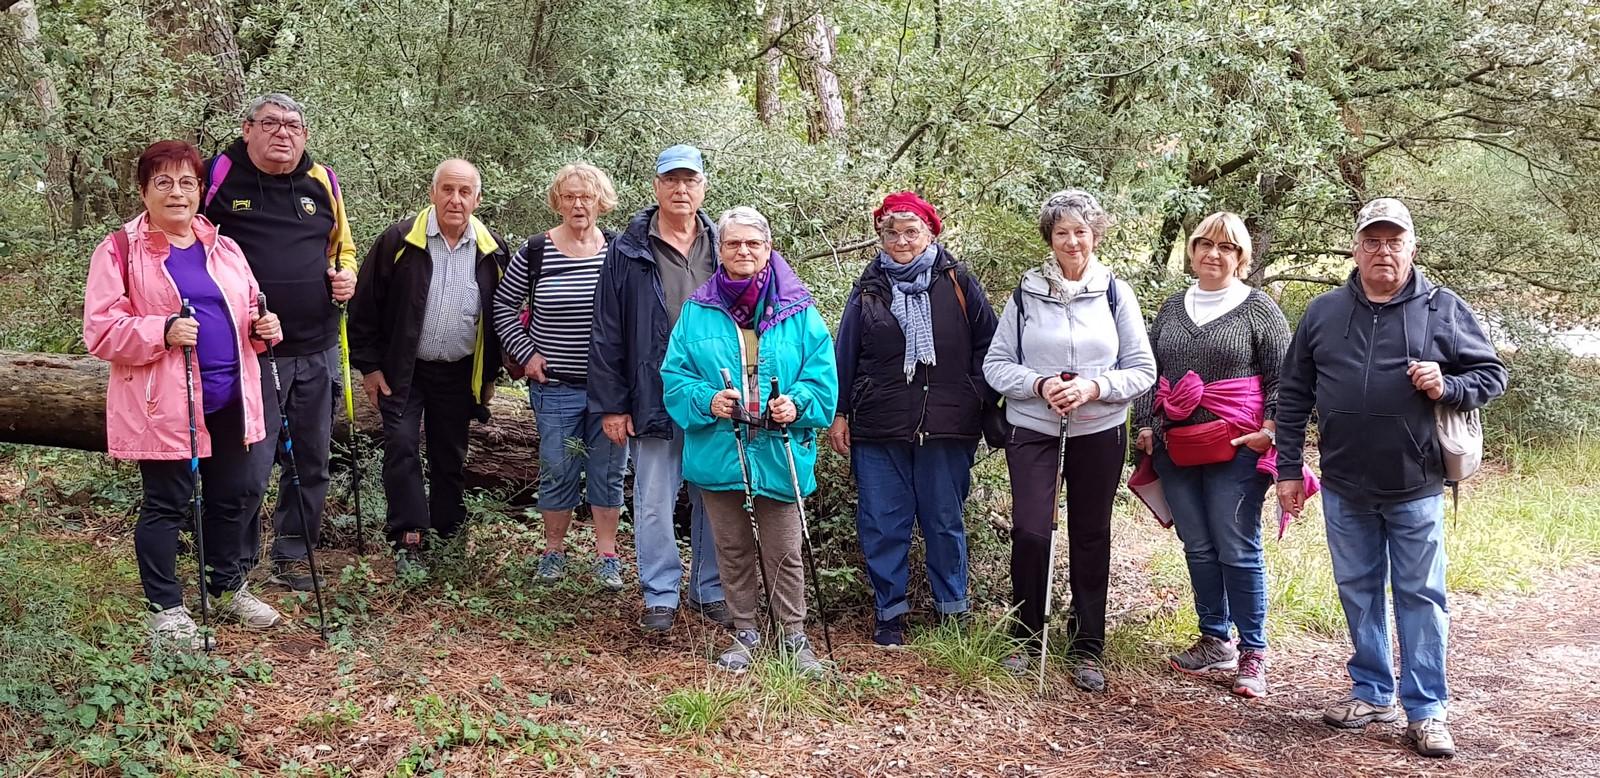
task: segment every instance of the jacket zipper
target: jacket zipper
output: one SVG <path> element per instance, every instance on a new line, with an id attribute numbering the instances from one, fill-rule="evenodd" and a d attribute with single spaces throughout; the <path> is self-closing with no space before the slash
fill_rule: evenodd
<path id="1" fill-rule="evenodd" d="M 1378 334 L 1379 314 L 1378 309 L 1372 309 L 1372 324 L 1369 337 L 1370 339 L 1365 360 L 1363 376 L 1363 402 L 1362 409 L 1364 414 L 1370 410 L 1368 399 L 1370 388 L 1370 374 L 1372 363 L 1372 354 L 1375 348 Z"/>
<path id="2" fill-rule="evenodd" d="M 927 434 L 924 428 L 928 409 L 929 387 L 930 380 L 928 366 L 923 363 L 923 379 L 922 406 L 921 413 L 915 434 L 918 446 L 924 445 L 927 438 Z"/>

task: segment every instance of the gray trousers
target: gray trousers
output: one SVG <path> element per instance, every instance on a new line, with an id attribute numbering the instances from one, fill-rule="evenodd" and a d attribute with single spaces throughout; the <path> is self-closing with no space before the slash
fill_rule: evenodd
<path id="1" fill-rule="evenodd" d="M 742 492 L 701 491 L 713 535 L 722 583 L 735 628 L 742 630 L 758 630 L 759 603 L 763 593 L 761 575 L 757 565 L 756 535 L 749 517 L 743 509 L 744 496 Z M 802 563 L 802 532 L 796 504 L 757 496 L 754 505 L 760 536 L 760 553 L 772 591 L 770 605 L 783 628 L 784 636 L 803 632 L 806 613 L 804 570 Z"/>
<path id="2" fill-rule="evenodd" d="M 318 542 L 329 481 L 329 468 L 332 426 L 334 376 L 340 366 L 338 346 L 320 353 L 296 357 L 278 356 L 277 360 L 292 437 L 294 463 L 298 468 L 299 488 L 292 483 L 287 451 L 279 435 L 281 426 L 279 404 L 266 355 L 261 354 L 262 396 L 267 438 L 251 449 L 251 469 L 260 484 L 268 483 L 274 462 L 281 466 L 277 504 L 272 518 L 273 540 L 270 558 L 274 561 L 303 560 L 307 558 L 306 534 L 312 543 Z M 253 511 L 242 540 L 246 545 L 244 556 L 245 570 L 252 569 L 259 560 L 261 544 L 261 523 L 258 509 Z"/>

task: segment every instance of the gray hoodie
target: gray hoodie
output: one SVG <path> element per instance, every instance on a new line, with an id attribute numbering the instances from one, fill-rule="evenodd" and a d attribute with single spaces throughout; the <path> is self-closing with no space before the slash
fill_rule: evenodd
<path id="1" fill-rule="evenodd" d="M 1094 381 L 1100 389 L 1100 398 L 1079 407 L 1068 416 L 1068 436 L 1075 437 L 1097 433 L 1126 423 L 1128 405 L 1152 386 L 1156 379 L 1156 366 L 1141 313 L 1131 288 L 1096 261 L 1087 268 L 1085 290 L 1065 303 L 1049 295 L 1049 284 L 1038 269 L 1029 269 L 1020 280 L 1022 311 L 1018 311 L 1015 298 L 1009 298 L 984 361 L 984 374 L 989 385 L 1006 396 L 1007 419 L 1014 425 L 1052 436 L 1060 434 L 1060 418 L 1034 390 L 1039 379 L 1069 370 Z M 1111 282 L 1117 284 L 1117 308 L 1114 317 L 1106 293 Z M 1023 315 L 1019 353 L 1017 316 Z"/>

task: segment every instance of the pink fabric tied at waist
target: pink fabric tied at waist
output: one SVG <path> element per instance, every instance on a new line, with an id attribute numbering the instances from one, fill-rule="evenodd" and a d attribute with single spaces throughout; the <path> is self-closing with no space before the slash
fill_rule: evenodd
<path id="1" fill-rule="evenodd" d="M 1154 404 L 1155 409 L 1173 421 L 1185 421 L 1198 409 L 1203 408 L 1230 425 L 1238 436 L 1253 434 L 1264 427 L 1265 401 L 1259 376 L 1216 380 L 1206 384 L 1194 371 L 1188 371 L 1174 384 L 1164 377 L 1159 378 Z M 1278 481 L 1277 454 L 1275 446 L 1271 446 L 1258 458 L 1256 470 L 1268 475 L 1274 484 Z M 1305 497 L 1309 498 L 1320 491 L 1320 482 L 1308 466 L 1302 465 L 1302 477 Z M 1294 517 L 1285 511 L 1280 511 L 1278 534 L 1280 540 L 1288 524 Z M 1154 482 L 1153 469 L 1139 479 L 1145 487 Z"/>

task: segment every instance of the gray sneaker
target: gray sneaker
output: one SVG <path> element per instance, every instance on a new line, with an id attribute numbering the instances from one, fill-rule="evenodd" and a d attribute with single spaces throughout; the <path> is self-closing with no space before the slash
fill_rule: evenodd
<path id="1" fill-rule="evenodd" d="M 1453 757 L 1455 753 L 1454 743 L 1444 718 L 1440 717 L 1410 722 L 1406 729 L 1406 737 L 1413 745 L 1418 754 L 1427 757 Z"/>
<path id="2" fill-rule="evenodd" d="M 739 630 L 734 632 L 732 646 L 722 653 L 716 661 L 716 667 L 721 670 L 735 674 L 741 674 L 747 671 L 753 661 L 753 651 L 758 646 L 760 638 L 759 633 L 753 630 Z"/>
<path id="3" fill-rule="evenodd" d="M 784 643 L 785 652 L 795 663 L 797 669 L 801 675 L 813 679 L 822 677 L 826 671 L 826 667 L 816 655 L 804 633 L 796 633 L 785 638 Z"/>
<path id="4" fill-rule="evenodd" d="M 281 615 L 277 610 L 254 596 L 242 585 L 238 590 L 223 594 L 216 602 L 218 615 L 235 618 L 244 626 L 254 629 L 264 629 L 272 627 L 281 619 Z"/>
<path id="5" fill-rule="evenodd" d="M 204 647 L 199 629 L 188 609 L 181 605 L 148 614 L 147 618 L 151 631 L 151 647 L 156 650 L 199 651 Z"/>
<path id="6" fill-rule="evenodd" d="M 1106 683 L 1104 675 L 1097 661 L 1090 659 L 1084 659 L 1075 666 L 1072 671 L 1072 679 L 1074 686 L 1083 691 L 1093 693 L 1100 693 L 1105 691 Z"/>
<path id="7" fill-rule="evenodd" d="M 1363 727 L 1372 722 L 1393 722 L 1399 719 L 1400 711 L 1392 704 L 1381 706 L 1374 705 L 1352 695 L 1325 709 L 1322 717 L 1325 724 L 1335 727 L 1353 729 Z"/>
<path id="8" fill-rule="evenodd" d="M 594 577 L 602 589 L 609 592 L 618 592 L 623 590 L 625 586 L 622 576 L 622 564 L 619 557 L 613 556 L 601 556 L 594 569 Z"/>
<path id="9" fill-rule="evenodd" d="M 1169 665 L 1175 670 L 1189 674 L 1201 674 L 1215 670 L 1234 670 L 1238 664 L 1239 654 L 1232 642 L 1222 640 L 1206 635 L 1201 635 L 1189 648 L 1179 653 L 1169 656 Z"/>
<path id="10" fill-rule="evenodd" d="M 564 578 L 567 561 L 566 553 L 556 551 L 547 551 L 541 556 L 537 569 L 537 575 L 540 581 L 547 584 L 554 583 Z"/>
<path id="11" fill-rule="evenodd" d="M 1240 652 L 1237 664 L 1237 670 L 1232 689 L 1234 694 L 1249 698 L 1259 698 L 1267 695 L 1267 678 L 1266 673 L 1267 661 L 1265 651 L 1249 649 Z"/>
<path id="12" fill-rule="evenodd" d="M 1031 669 L 1032 662 L 1030 657 L 1025 653 L 1020 652 L 1006 657 L 1001 663 L 1004 668 L 1014 676 L 1021 677 L 1029 674 Z"/>

